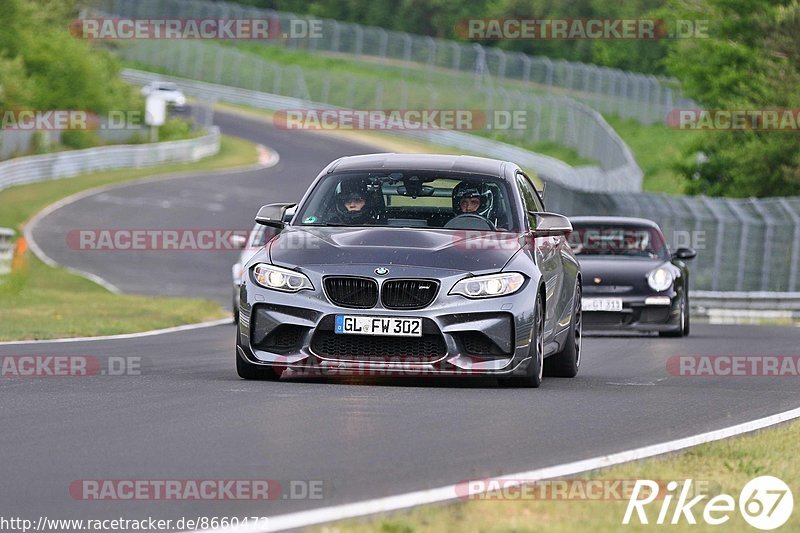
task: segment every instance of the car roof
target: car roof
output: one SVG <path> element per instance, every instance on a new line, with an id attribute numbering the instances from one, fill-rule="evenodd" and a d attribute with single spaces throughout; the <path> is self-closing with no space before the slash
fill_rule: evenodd
<path id="1" fill-rule="evenodd" d="M 591 225 L 595 224 L 600 225 L 606 224 L 610 225 L 629 226 L 642 226 L 660 229 L 657 223 L 648 219 L 632 217 L 604 216 L 576 216 L 572 217 L 568 217 L 572 224 L 576 224 Z"/>
<path id="2" fill-rule="evenodd" d="M 459 155 L 378 153 L 374 154 L 344 157 L 336 161 L 329 167 L 328 172 L 351 171 L 382 169 L 401 170 L 426 170 L 477 173 L 500 177 L 504 177 L 504 166 L 512 164 L 504 161 L 480 157 Z"/>

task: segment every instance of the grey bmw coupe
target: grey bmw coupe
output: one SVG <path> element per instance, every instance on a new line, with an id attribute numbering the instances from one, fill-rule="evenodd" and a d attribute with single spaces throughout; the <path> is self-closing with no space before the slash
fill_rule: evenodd
<path id="1" fill-rule="evenodd" d="M 528 177 L 513 163 L 470 156 L 375 154 L 340 158 L 324 168 L 298 204 L 270 204 L 260 209 L 256 221 L 277 232 L 242 268 L 236 355 L 237 374 L 246 379 L 274 379 L 310 375 L 487 376 L 523 386 L 539 387 L 543 375 L 576 377 L 581 360 L 581 272 L 566 237 L 573 229 L 567 217 L 545 212 L 542 198 Z"/>

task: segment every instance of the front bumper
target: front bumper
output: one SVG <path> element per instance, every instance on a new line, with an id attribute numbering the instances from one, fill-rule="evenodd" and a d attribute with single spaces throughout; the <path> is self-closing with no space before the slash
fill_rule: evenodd
<path id="1" fill-rule="evenodd" d="M 237 344 L 238 356 L 252 364 L 270 366 L 287 377 L 310 375 L 334 376 L 339 375 L 458 376 L 508 376 L 524 374 L 528 366 L 536 285 L 529 279 L 521 290 L 512 295 L 481 300 L 473 300 L 447 294 L 454 283 L 464 277 L 464 273 L 436 269 L 404 268 L 394 266 L 391 278 L 421 278 L 438 279 L 441 285 L 434 301 L 424 309 L 403 311 L 387 309 L 380 303 L 370 309 L 351 309 L 334 305 L 321 290 L 323 273 L 306 272 L 316 290 L 285 293 L 262 288 L 248 279 L 240 290 L 240 318 Z M 415 338 L 334 334 L 333 330 L 334 316 L 345 315 L 412 317 L 423 320 L 423 337 Z M 335 271 L 337 275 L 367 276 L 373 269 L 363 265 Z"/>
<path id="2" fill-rule="evenodd" d="M 616 331 L 626 330 L 639 331 L 675 331 L 680 329 L 680 295 L 673 290 L 666 294 L 631 295 L 621 297 L 623 304 L 623 309 L 619 312 L 595 311 L 583 311 L 583 326 L 584 330 L 599 331 L 607 330 Z M 654 297 L 669 297 L 669 304 L 656 304 L 646 303 L 646 299 Z M 597 297 L 620 298 L 617 294 L 594 294 L 590 297 Z"/>

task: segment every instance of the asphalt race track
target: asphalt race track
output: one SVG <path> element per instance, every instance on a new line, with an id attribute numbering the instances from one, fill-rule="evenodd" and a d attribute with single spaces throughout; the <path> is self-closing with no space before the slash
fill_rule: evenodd
<path id="1" fill-rule="evenodd" d="M 1 502 L 18 517 L 68 518 L 269 516 L 445 485 L 467 479 L 523 471 L 606 454 L 722 428 L 800 406 L 800 391 L 794 378 L 679 377 L 667 372 L 667 360 L 673 355 L 796 354 L 800 331 L 796 328 L 694 325 L 689 339 L 628 336 L 585 338 L 581 375 L 575 380 L 547 379 L 539 390 L 499 388 L 494 381 L 413 380 L 251 382 L 238 379 L 234 367 L 234 326 L 228 325 L 135 339 L 0 346 L 0 356 L 32 354 L 141 357 L 141 376 L 0 379 Z M 127 185 L 74 202 L 44 218 L 32 233 L 48 256 L 63 264 L 97 274 L 123 290 L 142 293 L 209 297 L 229 305 L 231 252 L 88 252 L 68 249 L 65 238 L 69 230 L 93 228 L 249 228 L 257 208 L 267 202 L 296 201 L 322 166 L 337 156 L 374 151 L 369 147 L 307 133 L 276 131 L 269 125 L 217 112 L 217 122 L 225 132 L 264 144 L 280 152 L 281 162 L 274 168 Z M 84 501 L 70 497 L 70 482 L 84 479 L 256 479 L 321 480 L 325 498 L 269 501 Z"/>

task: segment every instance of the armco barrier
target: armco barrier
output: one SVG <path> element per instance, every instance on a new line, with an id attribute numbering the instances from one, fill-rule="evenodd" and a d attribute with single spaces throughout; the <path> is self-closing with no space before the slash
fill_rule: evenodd
<path id="1" fill-rule="evenodd" d="M 212 127 L 206 135 L 193 139 L 138 145 L 120 145 L 54 153 L 39 156 L 21 157 L 0 163 L 0 190 L 17 185 L 69 177 L 92 172 L 123 168 L 138 168 L 170 162 L 192 162 L 216 154 L 220 147 L 220 133 L 218 127 Z"/>
<path id="2" fill-rule="evenodd" d="M 763 318 L 800 320 L 800 292 L 734 292 L 692 291 L 690 303 L 694 314 L 721 321 L 738 321 Z"/>

